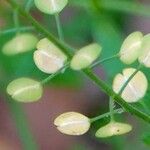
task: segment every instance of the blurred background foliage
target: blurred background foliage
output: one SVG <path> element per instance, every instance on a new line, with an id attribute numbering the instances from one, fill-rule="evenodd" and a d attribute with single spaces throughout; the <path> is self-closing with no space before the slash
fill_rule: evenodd
<path id="1" fill-rule="evenodd" d="M 103 46 L 102 54 L 99 59 L 106 58 L 115 54 L 119 51 L 121 45 L 124 38 L 131 32 L 138 30 L 138 26 L 133 27 L 130 23 L 130 20 L 135 19 L 136 16 L 140 19 L 144 18 L 150 21 L 150 2 L 146 1 L 130 0 L 69 0 L 69 5 L 61 14 L 61 19 L 63 26 L 63 30 L 65 38 L 65 41 L 75 48 L 75 50 L 89 43 L 97 42 Z M 38 80 L 42 80 L 48 76 L 37 69 L 32 59 L 34 50 L 32 51 L 14 56 L 6 56 L 0 51 L 0 83 L 1 95 L 5 95 L 4 92 L 8 83 L 12 80 L 21 77 L 30 77 Z M 116 137 L 109 139 L 95 139 L 97 144 L 100 140 L 101 143 L 107 143 L 111 148 L 109 149 L 120 150 L 146 150 L 150 149 L 150 128 L 148 124 L 142 122 L 138 119 L 133 118 L 129 118 L 130 122 L 131 122 L 136 126 L 131 135 L 127 136 L 122 136 Z M 14 28 L 14 25 L 12 15 L 13 10 L 11 8 L 4 0 L 0 0 L 0 48 L 1 50 L 4 44 L 16 34 L 14 33 L 2 34 L 4 30 Z M 61 74 L 56 77 L 52 81 L 48 83 L 49 86 L 62 87 L 82 88 L 85 80 L 82 74 L 71 70 L 67 70 L 66 72 Z M 116 73 L 121 72 L 122 68 L 127 67 L 117 59 L 109 61 L 96 68 L 96 71 L 102 70 L 104 73 L 104 79 L 111 85 L 113 77 Z M 57 36 L 57 32 L 55 24 L 54 18 L 55 17 L 43 14 L 37 10 L 33 3 L 31 10 L 31 14 L 40 22 L 52 33 Z M 17 123 L 26 124 L 26 121 L 22 118 L 26 117 L 20 108 L 21 106 L 20 104 L 8 101 L 11 109 L 14 114 Z M 150 113 L 150 87 L 147 93 L 143 100 L 144 104 L 147 107 L 146 111 L 141 104 L 136 104 L 136 107 L 148 113 Z M 108 122 L 108 119 L 104 119 L 95 123 L 92 130 L 89 134 L 94 138 L 94 133 L 96 129 Z M 70 150 L 94 150 L 94 148 L 86 147 L 85 145 L 77 144 Z M 23 142 L 28 142 L 23 145 L 30 145 L 25 147 L 28 150 L 32 149 L 33 150 L 37 148 L 32 142 L 26 139 L 23 139 Z M 17 125 L 19 129 L 20 135 L 30 137 L 30 131 L 24 130 Z M 27 20 L 20 15 L 20 26 L 30 26 Z M 150 83 L 150 69 L 143 69 Z M 30 32 L 32 32 L 40 38 L 44 37 L 38 32 L 34 30 Z M 24 7 L 27 1 L 27 0 L 17 1 Z M 128 118 L 127 115 L 122 116 L 117 116 L 119 120 L 124 120 L 124 118 Z M 103 110 L 94 113 L 102 113 L 107 110 L 107 106 Z M 22 113 L 22 117 L 17 117 L 17 112 Z M 132 67 L 136 67 L 138 63 L 134 63 L 136 64 L 131 65 Z M 28 125 L 25 125 L 24 128 L 28 128 Z M 148 32 L 150 28 L 148 25 Z M 143 26 L 144 29 L 144 23 Z"/>

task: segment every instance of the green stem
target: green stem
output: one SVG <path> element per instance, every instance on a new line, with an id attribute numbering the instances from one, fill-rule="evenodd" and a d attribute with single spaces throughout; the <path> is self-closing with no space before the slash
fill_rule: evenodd
<path id="1" fill-rule="evenodd" d="M 28 0 L 26 4 L 25 9 L 28 13 L 29 12 L 32 6 L 33 2 L 33 0 Z"/>
<path id="2" fill-rule="evenodd" d="M 63 70 L 68 68 L 69 66 L 68 62 L 66 65 L 55 73 L 50 75 L 50 76 L 41 81 L 41 84 L 44 85 L 45 84 L 55 77 L 63 71 Z"/>
<path id="3" fill-rule="evenodd" d="M 58 33 L 59 39 L 62 41 L 64 41 L 63 31 L 62 30 L 62 26 L 60 21 L 59 14 L 55 14 L 55 19 Z"/>
<path id="4" fill-rule="evenodd" d="M 18 31 L 18 28 L 11 28 L 13 29 L 8 29 L 0 32 L 0 36 L 2 36 L 10 33 L 14 33 Z M 26 31 L 29 31 L 34 30 L 34 27 L 30 26 L 28 27 L 20 27 L 19 30 L 20 32 L 24 31 L 22 32 Z"/>
<path id="5" fill-rule="evenodd" d="M 110 115 L 110 119 L 113 123 L 114 119 L 114 101 L 110 96 L 109 105 Z"/>
<path id="6" fill-rule="evenodd" d="M 150 113 L 149 109 L 143 100 L 141 101 L 140 102 L 140 103 L 143 107 L 147 114 L 148 113 L 149 114 Z"/>
<path id="7" fill-rule="evenodd" d="M 144 120 L 149 123 L 150 123 L 150 116 L 143 112 L 138 109 L 132 105 L 124 101 L 118 94 L 114 93 L 114 91 L 102 80 L 89 69 L 85 69 L 87 70 L 84 70 L 84 73 L 91 79 L 93 83 L 97 85 L 100 89 L 111 97 L 113 98 L 114 97 L 115 102 L 116 102 L 121 106 L 128 112 L 131 114 L 136 116 Z"/>
<path id="8" fill-rule="evenodd" d="M 103 63 L 111 60 L 115 58 L 118 58 L 119 56 L 119 54 L 116 54 L 107 58 L 105 58 L 96 62 L 92 64 L 90 68 L 93 68 Z"/>
<path id="9" fill-rule="evenodd" d="M 105 113 L 103 114 L 90 119 L 90 122 L 93 123 L 101 119 L 105 118 L 112 115 L 111 114 L 110 112 Z M 120 114 L 124 112 L 125 111 L 121 108 L 115 110 L 113 110 L 113 113 L 116 114 Z"/>
<path id="10" fill-rule="evenodd" d="M 39 149 L 35 140 L 30 129 L 28 124 L 27 123 L 28 121 L 26 120 L 26 116 L 21 105 L 21 104 L 14 102 L 12 99 L 8 98 L 7 103 L 12 113 L 11 113 L 14 120 L 15 121 L 18 132 L 19 135 L 23 145 L 21 146 L 23 146 L 23 150 L 37 150 Z"/>
<path id="11" fill-rule="evenodd" d="M 129 104 L 123 100 L 120 96 L 121 95 L 116 94 L 107 84 L 96 75 L 93 73 L 91 69 L 87 69 L 83 70 L 84 74 L 92 80 L 93 82 L 94 83 L 107 94 L 112 97 L 114 97 L 114 100 L 120 105 L 128 112 L 130 112 L 130 114 L 132 114 L 144 120 L 149 123 L 150 123 L 150 116 L 139 110 L 130 104 Z M 68 56 L 68 60 L 70 60 L 71 59 L 73 55 L 72 51 L 74 50 L 69 46 L 63 43 L 57 39 L 42 26 L 32 17 L 29 13 L 25 12 L 23 8 L 19 7 L 17 3 L 13 0 L 7 0 L 7 1 L 14 9 L 17 8 L 18 8 L 19 14 L 23 15 L 37 30 L 39 32 L 44 35 L 52 42 L 58 47 Z"/>
<path id="12" fill-rule="evenodd" d="M 16 8 L 13 13 L 14 27 L 17 28 L 18 32 L 19 32 L 19 25 L 20 27 L 19 23 L 18 10 L 17 8 Z"/>
<path id="13" fill-rule="evenodd" d="M 127 86 L 128 84 L 137 73 L 142 67 L 142 65 L 140 63 L 139 65 L 132 75 L 130 76 L 121 88 L 118 94 L 119 95 L 121 95 L 124 90 Z"/>

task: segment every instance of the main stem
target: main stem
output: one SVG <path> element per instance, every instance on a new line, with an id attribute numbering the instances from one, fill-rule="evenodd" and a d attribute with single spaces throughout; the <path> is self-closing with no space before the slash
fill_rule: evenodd
<path id="1" fill-rule="evenodd" d="M 120 105 L 127 111 L 136 116 L 144 120 L 149 123 L 150 123 L 150 116 L 139 110 L 130 104 L 126 103 L 118 94 L 114 93 L 112 89 L 102 80 L 96 75 L 90 70 L 92 69 L 87 69 L 83 70 L 84 74 L 88 77 L 103 91 L 107 94 L 112 97 L 114 97 L 114 100 Z M 7 0 L 7 1 L 14 9 L 18 8 L 19 13 L 25 17 L 37 30 L 39 32 L 44 35 L 52 42 L 62 50 L 68 57 L 68 59 L 71 59 L 73 55 L 72 52 L 72 48 L 71 48 L 57 39 L 42 26 L 28 13 L 23 10 L 14 0 Z"/>

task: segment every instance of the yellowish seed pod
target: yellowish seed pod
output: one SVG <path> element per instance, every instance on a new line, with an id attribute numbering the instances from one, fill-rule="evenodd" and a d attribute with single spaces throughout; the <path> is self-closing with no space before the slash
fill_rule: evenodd
<path id="1" fill-rule="evenodd" d="M 64 113 L 59 116 L 55 119 L 54 123 L 57 127 L 57 128 L 61 133 L 69 135 L 82 135 L 88 131 L 90 127 L 90 122 L 89 118 L 79 113 L 75 112 L 66 112 L 68 113 Z"/>
<path id="2" fill-rule="evenodd" d="M 3 46 L 2 51 L 5 55 L 15 55 L 17 54 L 26 52 L 34 49 L 35 48 L 38 41 L 37 36 L 36 38 L 33 34 L 27 33 L 21 33 L 23 34 L 19 34 L 14 37 Z"/>
<path id="3" fill-rule="evenodd" d="M 149 67 L 150 69 L 150 34 L 146 34 L 148 35 L 144 36 L 142 43 L 141 53 L 140 54 L 139 58 L 139 62 L 146 66 L 147 67 Z"/>
<path id="4" fill-rule="evenodd" d="M 45 39 L 40 40 L 37 45 L 37 49 L 34 53 L 34 61 L 36 65 L 42 72 L 50 74 L 57 72 L 58 70 L 62 68 L 67 60 L 67 56 L 62 52 L 61 51 L 61 50 L 50 41 L 48 39 L 44 38 Z"/>
<path id="5" fill-rule="evenodd" d="M 138 57 L 140 53 L 142 42 L 143 36 L 141 32 L 134 32 L 130 34 L 124 41 L 121 47 L 120 54 L 120 59 L 123 63 L 128 64 L 130 64 L 137 60 Z"/>
<path id="6" fill-rule="evenodd" d="M 48 14 L 55 14 L 61 12 L 63 8 L 67 5 L 68 1 L 69 0 L 34 0 L 36 7 L 42 12 Z"/>
<path id="7" fill-rule="evenodd" d="M 95 43 L 94 43 L 92 44 L 91 44 L 80 49 L 74 56 L 71 61 L 71 68 L 74 70 L 80 70 L 85 68 L 89 66 L 98 58 L 100 54 L 102 49 L 101 46 Z"/>
<path id="8" fill-rule="evenodd" d="M 131 131 L 132 130 L 132 126 L 128 124 L 116 122 L 110 122 L 110 123 L 102 127 L 96 132 L 95 136 L 99 138 L 105 138 L 113 136 L 125 134 Z"/>
<path id="9" fill-rule="evenodd" d="M 13 99 L 17 101 L 26 103 L 29 102 L 33 102 L 38 101 L 41 97 L 43 92 L 43 88 L 39 82 L 28 78 L 20 78 L 15 80 L 10 83 L 9 84 L 7 88 L 7 92 Z"/>
<path id="10" fill-rule="evenodd" d="M 122 93 L 121 96 L 125 101 L 130 103 L 139 101 L 142 97 L 143 98 L 147 90 L 148 86 L 148 82 L 146 76 L 140 71 L 138 71 L 132 79 L 131 79 L 126 87 Z M 113 89 L 116 93 L 120 93 L 119 92 L 125 83 L 129 78 L 135 71 L 135 69 L 133 68 L 126 68 L 128 69 L 124 69 L 122 74 L 120 73 L 115 76 L 113 83 Z"/>

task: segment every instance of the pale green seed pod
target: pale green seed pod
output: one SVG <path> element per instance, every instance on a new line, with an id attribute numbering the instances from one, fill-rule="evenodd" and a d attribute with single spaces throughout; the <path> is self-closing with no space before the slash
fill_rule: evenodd
<path id="1" fill-rule="evenodd" d="M 64 113 L 59 116 L 55 119 L 54 123 L 57 127 L 57 128 L 61 133 L 69 135 L 82 135 L 84 134 L 89 130 L 90 126 L 90 122 L 89 118 L 79 113 L 75 112 L 66 112 L 68 113 Z"/>
<path id="2" fill-rule="evenodd" d="M 136 61 L 140 53 L 142 42 L 143 36 L 141 32 L 134 32 L 130 34 L 124 41 L 121 47 L 121 49 L 119 53 L 120 55 L 120 59 L 123 63 L 127 64 L 131 64 L 135 61 Z"/>
<path id="3" fill-rule="evenodd" d="M 50 41 L 48 39 L 44 38 L 45 39 L 40 40 L 37 45 L 37 49 L 34 53 L 34 61 L 36 65 L 42 72 L 50 74 L 57 72 L 58 70 L 62 68 L 67 60 L 67 56 L 56 46 Z"/>
<path id="4" fill-rule="evenodd" d="M 141 53 L 140 54 L 139 58 L 139 62 L 146 66 L 147 67 L 149 67 L 150 69 L 150 34 L 146 34 L 148 35 L 144 36 L 142 43 Z"/>
<path id="5" fill-rule="evenodd" d="M 33 102 L 38 101 L 41 97 L 43 92 L 43 88 L 40 83 L 40 82 L 27 78 L 21 78 L 17 79 L 13 81 L 9 84 L 7 88 L 7 92 L 13 99 L 17 101 L 26 103 L 29 102 Z"/>
<path id="6" fill-rule="evenodd" d="M 148 82 L 146 76 L 140 71 L 138 71 L 135 75 L 129 82 L 127 86 L 125 88 L 121 95 L 122 98 L 127 102 L 131 103 L 139 101 L 142 97 L 143 98 L 147 90 L 148 86 Z M 113 88 L 114 92 L 119 93 L 119 92 L 125 83 L 129 78 L 135 71 L 135 69 L 133 68 L 126 68 L 128 69 L 124 69 L 122 74 L 120 73 L 115 76 L 113 83 Z"/>
<path id="7" fill-rule="evenodd" d="M 35 48 L 38 41 L 37 36 L 36 38 L 33 34 L 27 33 L 21 33 L 23 34 L 19 34 L 14 37 L 3 46 L 2 51 L 5 55 L 15 55 L 21 53 L 22 53 L 33 50 Z"/>
<path id="8" fill-rule="evenodd" d="M 132 126 L 128 124 L 116 122 L 110 122 L 110 123 L 102 127 L 96 132 L 95 136 L 99 138 L 105 138 L 109 137 L 114 136 L 125 134 L 131 131 L 132 130 Z"/>
<path id="9" fill-rule="evenodd" d="M 48 14 L 56 14 L 62 11 L 67 4 L 68 2 L 68 0 L 34 0 L 36 7 L 42 12 Z"/>
<path id="10" fill-rule="evenodd" d="M 91 65 L 100 55 L 102 49 L 101 46 L 95 43 L 94 43 L 92 44 L 91 44 L 80 49 L 74 56 L 71 61 L 71 65 L 70 65 L 73 70 L 80 70 L 85 68 Z"/>

